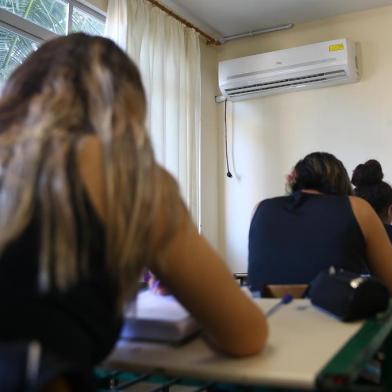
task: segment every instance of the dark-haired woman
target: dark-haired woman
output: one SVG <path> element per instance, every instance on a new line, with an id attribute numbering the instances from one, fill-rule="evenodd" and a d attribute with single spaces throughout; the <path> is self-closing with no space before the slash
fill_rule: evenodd
<path id="1" fill-rule="evenodd" d="M 44 381 L 40 371 L 52 369 L 44 378 L 66 369 L 88 369 L 103 360 L 113 347 L 120 331 L 123 305 L 134 297 L 138 279 L 144 266 L 148 267 L 199 321 L 215 345 L 222 351 L 235 356 L 251 355 L 261 350 L 267 337 L 267 324 L 262 312 L 238 287 L 222 260 L 198 232 L 181 200 L 177 184 L 156 162 L 144 124 L 146 108 L 145 96 L 138 69 L 111 40 L 80 34 L 73 34 L 45 43 L 12 74 L 4 87 L 0 103 L 0 262 L 0 390 L 32 390 L 24 385 L 10 387 L 4 383 L 11 380 L 22 383 L 25 378 L 24 369 L 32 370 L 27 376 Z M 10 352 L 24 354 L 25 359 L 33 361 L 12 367 Z"/>
<path id="2" fill-rule="evenodd" d="M 382 224 L 377 215 L 367 202 L 360 198 L 353 196 L 349 177 L 341 161 L 329 153 L 317 152 L 308 155 L 296 164 L 289 178 L 290 195 L 265 200 L 258 205 L 251 223 L 249 235 L 249 259 L 248 270 L 251 289 L 263 291 L 264 286 L 270 284 L 307 284 L 321 271 L 331 266 L 358 273 L 367 273 L 368 269 L 383 281 L 392 293 L 392 248 Z"/>
<path id="3" fill-rule="evenodd" d="M 391 224 L 392 220 L 392 187 L 387 183 L 383 181 L 384 176 L 381 165 L 377 160 L 372 159 L 356 167 L 353 173 L 351 182 L 355 186 L 354 193 L 355 195 L 364 199 L 372 206 L 382 221 L 389 237 L 392 243 L 392 228 Z"/>

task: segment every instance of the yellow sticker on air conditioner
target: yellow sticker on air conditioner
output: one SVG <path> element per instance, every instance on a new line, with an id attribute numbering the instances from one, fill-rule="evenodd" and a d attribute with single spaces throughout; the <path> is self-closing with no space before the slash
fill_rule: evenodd
<path id="1" fill-rule="evenodd" d="M 329 45 L 329 51 L 332 52 L 336 51 L 340 51 L 344 49 L 344 44 L 342 43 L 337 43 L 339 44 L 335 44 Z"/>

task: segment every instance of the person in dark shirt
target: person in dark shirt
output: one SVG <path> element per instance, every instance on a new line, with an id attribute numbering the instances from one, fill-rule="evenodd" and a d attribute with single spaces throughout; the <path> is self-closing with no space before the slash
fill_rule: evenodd
<path id="1" fill-rule="evenodd" d="M 367 273 L 368 269 L 386 283 L 390 290 L 392 289 L 392 248 L 381 221 L 367 202 L 360 198 L 353 196 L 349 177 L 341 161 L 331 154 L 320 152 L 316 152 L 308 155 L 297 163 L 289 177 L 289 195 L 265 200 L 258 205 L 251 222 L 249 236 L 248 278 L 251 290 L 263 292 L 265 285 L 272 284 L 308 284 L 319 272 L 332 266 L 359 273 Z"/>
<path id="2" fill-rule="evenodd" d="M 377 160 L 372 159 L 358 165 L 354 170 L 351 181 L 355 188 L 353 194 L 364 199 L 372 206 L 382 221 L 389 237 L 392 243 L 392 187 L 383 180 L 384 176 L 381 165 Z"/>

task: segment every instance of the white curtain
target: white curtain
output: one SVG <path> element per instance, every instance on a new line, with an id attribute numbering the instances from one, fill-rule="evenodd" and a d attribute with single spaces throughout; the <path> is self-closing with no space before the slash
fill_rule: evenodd
<path id="1" fill-rule="evenodd" d="M 195 223 L 200 224 L 200 134 L 201 79 L 199 35 L 145 0 L 109 0 L 106 29 L 106 35 L 120 45 L 139 66 L 146 91 L 148 104 L 148 127 L 154 148 L 157 160 L 177 178 L 184 199 L 190 209 Z"/>

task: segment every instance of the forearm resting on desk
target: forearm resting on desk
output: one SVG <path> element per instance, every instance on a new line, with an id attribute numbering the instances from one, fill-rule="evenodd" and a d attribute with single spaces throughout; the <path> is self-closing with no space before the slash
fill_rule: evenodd
<path id="1" fill-rule="evenodd" d="M 235 356 L 244 356 L 256 354 L 264 347 L 268 333 L 267 321 L 258 306 L 240 290 L 226 266 L 219 256 L 198 232 L 189 219 L 185 218 L 177 233 L 165 250 L 158 261 L 151 269 L 164 284 L 177 298 L 196 318 L 216 345 L 226 353 Z"/>

